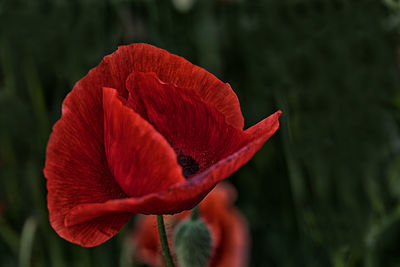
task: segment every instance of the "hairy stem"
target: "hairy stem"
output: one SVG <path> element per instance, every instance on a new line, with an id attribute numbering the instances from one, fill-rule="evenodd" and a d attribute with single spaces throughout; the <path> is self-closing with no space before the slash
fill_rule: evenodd
<path id="1" fill-rule="evenodd" d="M 166 262 L 168 267 L 175 267 L 172 256 L 171 255 L 167 239 L 167 237 L 164 222 L 163 215 L 157 215 L 157 222 L 160 240 L 161 244 L 164 254 Z"/>

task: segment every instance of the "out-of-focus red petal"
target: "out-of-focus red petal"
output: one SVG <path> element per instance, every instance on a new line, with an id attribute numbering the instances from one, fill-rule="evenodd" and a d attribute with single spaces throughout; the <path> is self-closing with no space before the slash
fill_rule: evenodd
<path id="1" fill-rule="evenodd" d="M 201 173 L 192 177 L 184 182 L 174 185 L 167 190 L 157 194 L 151 194 L 138 198 L 131 198 L 110 200 L 104 203 L 86 204 L 80 205 L 74 208 L 66 218 L 66 224 L 70 226 L 81 223 L 94 218 L 107 215 L 114 212 L 125 212 L 151 214 L 171 214 L 192 208 L 200 202 L 206 195 L 217 183 L 226 178 L 250 160 L 254 154 L 258 151 L 268 138 L 273 135 L 280 125 L 278 119 L 281 114 L 280 110 L 249 129 L 249 134 L 252 134 L 253 140 L 234 153 L 223 159 Z"/>
<path id="2" fill-rule="evenodd" d="M 237 150 L 249 141 L 251 136 L 242 131 L 227 124 L 223 115 L 215 108 L 205 102 L 194 93 L 160 81 L 154 73 L 133 72 L 128 78 L 126 83 L 129 94 L 127 105 L 131 107 L 152 124 L 171 144 L 179 153 L 193 157 L 199 164 L 200 172 Z"/>
<path id="3" fill-rule="evenodd" d="M 47 181 L 48 197 L 47 195 L 50 222 L 57 233 L 62 237 L 72 242 L 85 246 L 92 246 L 104 242 L 117 232 L 129 218 L 126 214 L 116 217 L 105 217 L 101 220 L 95 220 L 68 228 L 64 223 L 65 218 L 72 208 L 81 204 L 97 202 L 101 203 L 111 199 L 126 197 L 125 193 L 121 190 L 109 171 L 104 148 L 103 130 L 104 126 L 103 119 L 101 90 L 91 87 L 90 83 L 78 82 L 72 92 L 68 95 L 63 103 L 62 117 L 54 126 L 48 143 L 46 161 L 44 171 Z"/>
<path id="4" fill-rule="evenodd" d="M 162 49 L 146 44 L 141 44 L 138 43 L 125 46 L 120 46 L 116 52 L 104 58 L 100 65 L 92 70 L 93 75 L 102 75 L 98 82 L 101 87 L 109 87 L 118 89 L 121 94 L 126 98 L 127 92 L 125 89 L 125 81 L 130 73 L 135 72 L 152 72 L 163 81 L 196 93 L 202 100 L 215 108 L 224 115 L 227 123 L 238 129 L 242 129 L 244 125 L 244 120 L 240 109 L 240 105 L 236 95 L 231 88 L 229 84 L 222 82 L 213 75 L 202 68 L 194 65 L 182 57 L 174 55 Z"/>
<path id="5" fill-rule="evenodd" d="M 223 216 L 221 228 L 223 231 L 223 240 L 221 240 L 220 248 L 219 252 L 213 260 L 213 264 L 210 266 L 221 267 L 242 267 L 248 265 L 248 253 L 250 245 L 250 235 L 248 231 L 248 227 L 246 219 L 240 214 L 237 210 L 231 209 L 229 213 L 225 213 Z M 236 257 L 232 257 L 233 254 Z"/>
<path id="6" fill-rule="evenodd" d="M 132 237 L 134 242 L 134 247 L 135 253 L 139 258 L 140 261 L 150 266 L 162 266 L 162 256 L 160 253 L 160 243 L 158 233 L 156 216 L 149 216 L 137 215 L 135 225 L 135 230 Z M 172 240 L 169 237 L 168 240 Z"/>
<path id="7" fill-rule="evenodd" d="M 218 229 L 219 231 L 218 242 L 216 242 L 216 246 L 211 259 L 209 267 L 240 267 L 247 266 L 248 261 L 249 241 L 249 233 L 246 219 L 238 211 L 233 205 L 236 197 L 236 191 L 230 184 L 224 183 L 220 183 L 204 200 L 200 205 L 200 213 L 208 225 Z"/>
<path id="8" fill-rule="evenodd" d="M 176 160 L 176 154 L 166 140 L 145 120 L 133 110 L 127 107 L 121 102 L 115 89 L 107 88 L 103 88 L 104 129 L 104 139 L 106 153 L 110 170 L 117 182 L 128 196 L 135 197 L 139 197 L 146 194 L 159 192 L 165 190 L 172 185 L 186 180 L 182 175 L 182 171 Z"/>

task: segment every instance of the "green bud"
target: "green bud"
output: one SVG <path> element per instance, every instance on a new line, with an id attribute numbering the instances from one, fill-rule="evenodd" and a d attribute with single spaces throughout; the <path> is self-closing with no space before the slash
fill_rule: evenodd
<path id="1" fill-rule="evenodd" d="M 176 229 L 174 236 L 174 250 L 180 267 L 206 267 L 211 255 L 211 237 L 210 232 L 208 228 L 201 219 L 188 219 L 179 224 Z"/>

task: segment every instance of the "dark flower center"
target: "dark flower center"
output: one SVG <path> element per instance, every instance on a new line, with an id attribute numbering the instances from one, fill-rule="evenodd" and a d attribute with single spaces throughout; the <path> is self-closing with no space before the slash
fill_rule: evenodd
<path id="1" fill-rule="evenodd" d="M 182 171 L 183 175 L 186 179 L 190 176 L 197 173 L 199 170 L 199 163 L 194 159 L 190 156 L 187 156 L 183 154 L 179 154 L 177 158 L 178 162 L 178 164 L 182 167 Z"/>

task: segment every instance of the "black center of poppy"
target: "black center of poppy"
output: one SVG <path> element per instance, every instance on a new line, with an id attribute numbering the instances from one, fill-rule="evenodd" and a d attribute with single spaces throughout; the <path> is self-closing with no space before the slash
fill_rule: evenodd
<path id="1" fill-rule="evenodd" d="M 194 159 L 190 156 L 182 155 L 184 154 L 179 154 L 177 158 L 178 162 L 178 164 L 182 167 L 182 171 L 183 175 L 186 179 L 190 176 L 197 173 L 199 170 L 199 163 Z"/>

